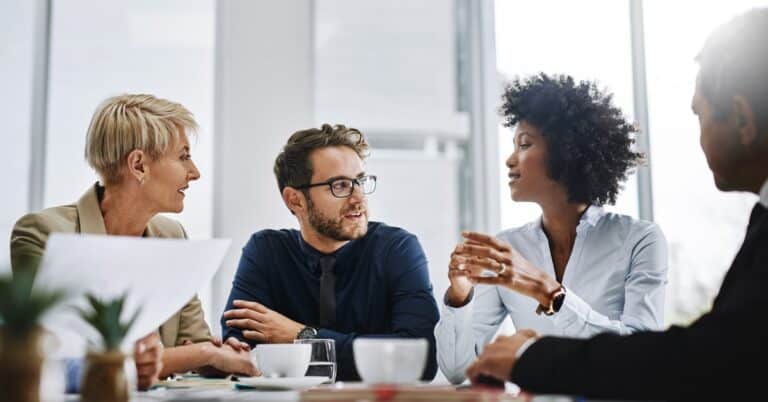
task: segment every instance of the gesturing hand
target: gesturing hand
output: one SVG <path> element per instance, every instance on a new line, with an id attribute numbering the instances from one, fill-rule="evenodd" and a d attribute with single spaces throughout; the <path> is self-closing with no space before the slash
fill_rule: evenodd
<path id="1" fill-rule="evenodd" d="M 241 300 L 236 300 L 232 303 L 236 309 L 229 310 L 224 313 L 224 318 L 228 319 L 225 324 L 231 327 L 241 329 L 245 338 L 267 343 L 288 343 L 294 340 L 299 332 L 305 326 L 286 317 L 281 314 L 267 308 L 260 303 Z"/>
<path id="2" fill-rule="evenodd" d="M 459 307 L 465 305 L 473 288 L 473 281 L 463 265 L 466 259 L 465 255 L 460 254 L 462 243 L 456 247 L 452 253 L 448 268 L 448 276 L 450 284 L 446 294 L 449 304 L 455 307 Z"/>
<path id="3" fill-rule="evenodd" d="M 456 265 L 457 269 L 464 272 L 474 283 L 500 285 L 538 300 L 540 304 L 548 304 L 550 295 L 561 286 L 556 280 L 534 266 L 514 249 L 511 245 L 492 236 L 474 232 L 464 232 L 465 242 L 456 247 L 451 263 Z M 496 276 L 487 276 L 484 271 L 496 272 Z"/>

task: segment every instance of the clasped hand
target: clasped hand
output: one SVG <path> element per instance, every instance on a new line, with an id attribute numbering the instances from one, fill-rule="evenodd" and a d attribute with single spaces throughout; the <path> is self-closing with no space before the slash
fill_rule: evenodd
<path id="1" fill-rule="evenodd" d="M 304 325 L 292 320 L 273 310 L 269 309 L 260 303 L 241 300 L 234 300 L 233 305 L 237 308 L 229 310 L 224 313 L 224 318 L 228 319 L 225 324 L 231 327 L 241 329 L 242 333 L 245 338 L 267 343 L 288 343 L 293 341 Z"/>
<path id="2" fill-rule="evenodd" d="M 463 286 L 458 283 L 467 280 L 473 284 L 490 284 L 504 286 L 522 294 L 535 298 L 542 303 L 546 303 L 548 295 L 560 286 L 557 282 L 534 266 L 509 244 L 492 236 L 475 232 L 463 232 L 465 241 L 457 246 L 451 255 L 449 266 L 449 277 L 452 286 Z M 488 275 L 489 270 L 496 275 Z"/>

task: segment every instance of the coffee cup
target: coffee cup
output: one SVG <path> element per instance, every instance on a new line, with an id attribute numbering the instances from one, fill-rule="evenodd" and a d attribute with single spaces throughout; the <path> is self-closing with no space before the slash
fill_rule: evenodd
<path id="1" fill-rule="evenodd" d="M 264 377 L 303 377 L 307 370 L 310 362 L 312 347 L 310 344 L 258 344 L 251 353 L 252 359 Z"/>
<path id="2" fill-rule="evenodd" d="M 413 383 L 419 381 L 426 365 L 429 344 L 427 340 L 422 338 L 357 338 L 353 343 L 354 360 L 358 372 L 365 383 L 374 384 L 380 383 L 395 384 Z"/>

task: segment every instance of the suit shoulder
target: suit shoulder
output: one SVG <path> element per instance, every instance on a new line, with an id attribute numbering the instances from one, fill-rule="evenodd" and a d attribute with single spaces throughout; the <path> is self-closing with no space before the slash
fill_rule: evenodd
<path id="1" fill-rule="evenodd" d="M 13 229 L 13 233 L 28 233 L 35 232 L 46 236 L 51 233 L 56 232 L 62 232 L 69 233 L 77 231 L 77 208 L 73 205 L 67 205 L 49 208 L 40 211 L 27 214 L 18 219 L 15 224 Z"/>
<path id="2" fill-rule="evenodd" d="M 11 265 L 14 272 L 29 266 L 36 266 L 42 256 L 50 234 L 56 232 L 73 233 L 78 231 L 77 211 L 75 206 L 62 206 L 47 209 L 37 212 L 24 215 L 16 222 L 11 233 L 10 248 Z"/>
<path id="3" fill-rule="evenodd" d="M 151 226 L 157 237 L 168 238 L 186 238 L 186 232 L 184 229 L 182 224 L 176 220 L 162 215 L 157 215 L 151 219 L 149 225 Z"/>

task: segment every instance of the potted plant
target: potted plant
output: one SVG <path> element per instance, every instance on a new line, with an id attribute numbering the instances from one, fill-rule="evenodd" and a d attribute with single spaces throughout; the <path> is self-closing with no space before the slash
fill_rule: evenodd
<path id="1" fill-rule="evenodd" d="M 81 401 L 86 402 L 126 402 L 129 398 L 128 384 L 124 369 L 125 356 L 120 348 L 123 339 L 138 316 L 139 310 L 126 322 L 120 321 L 126 294 L 111 301 L 103 301 L 90 294 L 85 295 L 91 307 L 90 311 L 80 310 L 81 315 L 85 321 L 98 331 L 101 336 L 102 348 L 90 350 L 86 356 L 86 367 L 81 386 Z"/>
<path id="2" fill-rule="evenodd" d="M 62 299 L 64 294 L 58 291 L 48 291 L 33 289 L 36 267 L 21 267 L 15 274 L 0 278 L 0 388 L 3 400 L 25 402 L 39 402 L 40 381 L 43 359 L 41 344 L 42 329 L 39 324 L 42 315 Z"/>

